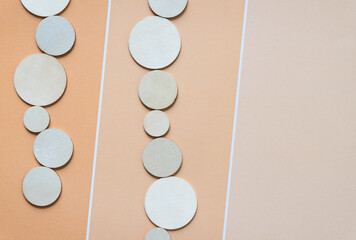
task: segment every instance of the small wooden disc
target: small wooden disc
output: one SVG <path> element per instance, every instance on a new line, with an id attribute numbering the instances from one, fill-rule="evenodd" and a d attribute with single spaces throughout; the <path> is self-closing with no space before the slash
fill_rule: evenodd
<path id="1" fill-rule="evenodd" d="M 43 131 L 36 137 L 33 147 L 34 154 L 38 162 L 44 166 L 52 168 L 56 168 L 64 166 L 70 159 L 73 153 L 73 144 L 70 138 L 64 131 L 54 128 L 50 128 Z"/>
<path id="2" fill-rule="evenodd" d="M 138 92 L 139 90 L 139 95 L 140 99 L 145 106 L 152 109 L 158 109 L 158 110 L 167 108 L 173 104 L 178 94 L 178 90 L 176 82 L 172 76 L 168 73 L 160 70 L 156 70 L 147 73 L 143 77 L 140 82 Z"/>
<path id="3" fill-rule="evenodd" d="M 165 229 L 159 228 L 154 228 L 147 233 L 145 237 L 145 240 L 171 240 L 171 238 L 169 234 Z"/>
<path id="4" fill-rule="evenodd" d="M 148 134 L 153 137 L 160 137 L 164 135 L 168 132 L 170 126 L 170 122 L 168 117 L 167 116 L 164 112 L 157 110 L 155 110 L 150 112 L 145 116 L 144 121 L 144 128 L 147 134 Z"/>
<path id="5" fill-rule="evenodd" d="M 41 206 L 39 207 L 47 206 L 53 203 L 57 200 L 60 195 L 61 191 L 61 181 L 59 177 L 56 172 L 51 169 L 44 167 L 37 167 L 30 170 L 25 176 L 22 183 L 22 188 L 24 196 L 30 203 L 36 206 Z"/>
<path id="6" fill-rule="evenodd" d="M 162 178 L 153 183 L 148 190 L 145 199 L 145 208 L 148 218 L 156 225 L 162 228 L 172 230 L 181 228 L 187 225 L 193 218 L 197 209 L 197 198 L 195 192 L 188 182 L 176 177 L 169 177 L 167 178 Z"/>
<path id="7" fill-rule="evenodd" d="M 178 57 L 181 47 L 181 40 L 180 35 L 176 27 L 167 19 L 155 16 L 151 16 L 144 19 L 137 23 L 132 30 L 129 37 L 129 49 L 132 56 L 137 63 L 146 68 L 151 69 L 161 69 L 169 65 Z"/>
<path id="8" fill-rule="evenodd" d="M 61 12 L 66 8 L 70 1 L 71 0 L 21 0 L 22 3 L 25 8 L 30 12 L 35 15 L 42 17 L 46 17 L 50 16 L 55 15 Z"/>
<path id="9" fill-rule="evenodd" d="M 51 16 L 42 20 L 39 24 L 36 31 L 36 41 L 39 48 L 44 52 L 48 54 L 53 56 L 57 56 L 62 55 L 66 53 L 73 47 L 75 40 L 75 33 L 74 29 L 72 25 L 69 21 L 62 17 L 56 16 Z"/>
<path id="10" fill-rule="evenodd" d="M 172 175 L 178 171 L 182 163 L 182 153 L 179 147 L 176 143 L 169 139 L 165 138 L 158 138 L 151 141 L 145 148 L 143 154 L 143 163 L 145 168 L 148 172 L 154 176 L 159 177 L 167 177 Z"/>
<path id="11" fill-rule="evenodd" d="M 24 124 L 27 130 L 31 132 L 36 133 L 40 132 L 44 130 L 48 127 L 50 120 L 49 114 L 48 113 L 44 108 L 36 106 L 32 107 L 30 107 L 25 113 L 23 118 Z"/>
<path id="12" fill-rule="evenodd" d="M 31 105 L 42 106 L 46 106 L 51 104 L 58 100 L 62 95 L 66 87 L 66 73 L 61 63 L 54 57 L 44 54 L 35 54 L 27 57 L 17 66 L 14 77 L 14 83 L 16 91 L 22 100 Z"/>
<path id="13" fill-rule="evenodd" d="M 187 0 L 149 0 L 149 5 L 152 11 L 156 14 L 162 17 L 167 18 L 172 18 L 177 16 L 183 12 L 187 4 Z"/>

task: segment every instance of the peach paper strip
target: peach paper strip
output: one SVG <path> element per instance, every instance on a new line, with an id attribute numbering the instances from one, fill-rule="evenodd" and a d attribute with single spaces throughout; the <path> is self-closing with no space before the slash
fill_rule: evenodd
<path id="1" fill-rule="evenodd" d="M 355 109 L 356 97 L 356 2 L 348 0 L 311 1 L 307 0 L 291 1 L 277 0 L 263 1 L 249 0 L 238 110 L 235 151 L 232 172 L 226 239 L 231 240 L 320 240 L 352 240 L 356 239 L 356 113 Z"/>
<path id="2" fill-rule="evenodd" d="M 170 232 L 172 239 L 221 239 L 223 227 L 234 112 L 244 7 L 244 0 L 227 0 L 223 2 L 212 0 L 193 0 L 188 2 L 186 10 L 178 17 L 172 20 L 180 32 L 182 39 L 182 50 L 176 61 L 169 67 L 164 70 L 172 74 L 176 81 L 179 89 L 177 101 L 166 112 L 171 122 L 171 128 L 167 136 L 177 142 L 183 152 L 183 164 L 176 176 L 184 178 L 194 187 L 198 197 L 198 211 L 192 222 L 185 228 Z M 143 130 L 143 120 L 148 111 L 141 103 L 138 96 L 138 85 L 141 78 L 148 71 L 134 62 L 128 50 L 128 39 L 130 31 L 137 22 L 146 17 L 153 15 L 146 1 L 138 0 L 111 2 L 110 22 L 99 137 L 89 239 L 110 240 L 114 237 L 118 239 L 144 239 L 145 234 L 154 226 L 145 215 L 144 206 L 144 197 L 148 188 L 156 179 L 146 172 L 142 163 L 142 151 L 151 138 Z"/>

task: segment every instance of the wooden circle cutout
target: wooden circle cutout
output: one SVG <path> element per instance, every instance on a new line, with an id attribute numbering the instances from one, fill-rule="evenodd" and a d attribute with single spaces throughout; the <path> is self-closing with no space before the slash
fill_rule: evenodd
<path id="1" fill-rule="evenodd" d="M 152 229 L 146 234 L 145 239 L 146 240 L 171 240 L 171 238 L 169 234 L 165 229 L 159 228 L 156 228 Z"/>
<path id="2" fill-rule="evenodd" d="M 41 132 L 36 138 L 33 147 L 34 154 L 38 162 L 44 166 L 52 168 L 56 168 L 64 166 L 69 161 L 72 156 L 73 152 L 73 145 L 72 141 L 68 135 L 63 131 L 55 128 L 51 128 Z"/>
<path id="3" fill-rule="evenodd" d="M 148 218 L 156 225 L 162 228 L 172 230 L 181 228 L 187 225 L 193 218 L 197 209 L 197 198 L 194 190 L 185 180 L 175 177 L 170 177 L 166 178 L 162 178 L 153 183 L 148 190 L 145 199 L 145 208 Z"/>
<path id="4" fill-rule="evenodd" d="M 144 19 L 137 23 L 132 30 L 129 37 L 129 49 L 132 56 L 137 63 L 142 66 L 149 69 L 161 69 L 169 65 L 178 57 L 181 47 L 181 40 L 180 35 L 176 27 L 167 19 L 155 16 L 151 16 Z"/>
<path id="5" fill-rule="evenodd" d="M 33 106 L 35 107 L 30 107 L 25 113 L 23 118 L 24 124 L 27 130 L 34 133 L 38 133 L 44 130 L 48 127 L 50 120 L 50 118 L 48 113 L 44 108 L 37 106 Z"/>
<path id="6" fill-rule="evenodd" d="M 157 110 L 155 110 L 150 112 L 145 116 L 144 121 L 144 128 L 147 134 L 153 137 L 160 137 L 164 135 L 168 132 L 170 126 L 170 122 L 168 117 L 167 116 L 164 112 Z"/>
<path id="7" fill-rule="evenodd" d="M 61 181 L 59 177 L 56 172 L 51 169 L 44 167 L 37 167 L 30 170 L 25 176 L 22 183 L 22 188 L 24 196 L 31 204 L 42 207 L 47 206 L 53 203 L 57 200 L 60 195 L 61 191 Z"/>
<path id="8" fill-rule="evenodd" d="M 22 100 L 31 105 L 42 106 L 46 106 L 52 104 L 60 98 L 64 92 L 66 87 L 66 73 L 61 63 L 54 57 L 44 54 L 34 54 L 25 58 L 17 67 L 14 78 L 14 83 L 16 91 Z"/>
<path id="9" fill-rule="evenodd" d="M 56 16 L 51 16 L 42 20 L 39 24 L 36 31 L 36 41 L 39 48 L 45 53 L 53 56 L 57 56 L 62 55 L 68 52 L 73 47 L 75 40 L 75 33 L 74 29 L 72 25 L 69 21 L 62 17 Z"/>
<path id="10" fill-rule="evenodd" d="M 164 71 L 159 70 L 155 70 L 147 73 L 143 77 L 140 82 L 138 91 L 140 99 L 145 106 L 149 108 L 159 110 L 167 108 L 173 104 L 177 96 L 178 92 L 178 88 L 176 82 L 172 76 L 168 73 Z"/>
<path id="11" fill-rule="evenodd" d="M 145 168 L 148 172 L 154 176 L 159 177 L 167 177 L 172 175 L 178 171 L 182 163 L 182 153 L 179 147 L 176 143 L 169 139 L 165 138 L 158 138 L 151 141 L 145 148 L 143 154 L 143 163 Z"/>
<path id="12" fill-rule="evenodd" d="M 162 17 L 167 18 L 171 18 L 175 17 L 179 15 L 183 12 L 186 7 L 187 4 L 187 0 L 149 0 L 149 5 L 152 11 L 156 14 Z"/>
<path id="13" fill-rule="evenodd" d="M 26 9 L 33 14 L 42 17 L 46 17 L 50 16 L 55 15 L 61 12 L 66 8 L 70 1 L 71 0 L 21 0 L 21 2 L 25 8 Z"/>

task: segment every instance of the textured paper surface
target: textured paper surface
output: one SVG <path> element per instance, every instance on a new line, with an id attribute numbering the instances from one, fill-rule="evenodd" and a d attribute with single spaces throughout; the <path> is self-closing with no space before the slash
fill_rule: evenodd
<path id="1" fill-rule="evenodd" d="M 356 130 L 355 126 L 356 78 L 356 2 L 349 0 L 310 1 L 306 0 L 293 1 L 273 0 L 267 2 L 250 0 L 248 8 L 246 32 L 238 115 L 237 133 L 232 179 L 227 235 L 227 240 L 302 240 L 352 240 L 356 239 L 356 173 Z"/>

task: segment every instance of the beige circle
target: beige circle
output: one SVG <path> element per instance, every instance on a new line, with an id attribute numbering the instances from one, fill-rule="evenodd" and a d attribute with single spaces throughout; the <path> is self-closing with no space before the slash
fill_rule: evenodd
<path id="1" fill-rule="evenodd" d="M 33 14 L 41 17 L 45 17 L 55 15 L 61 12 L 66 8 L 69 3 L 70 0 L 21 0 L 21 1 L 23 5 L 27 10 Z"/>
<path id="2" fill-rule="evenodd" d="M 154 228 L 147 233 L 145 237 L 145 240 L 171 240 L 171 238 L 169 234 L 165 229 L 159 228 Z"/>
<path id="3" fill-rule="evenodd" d="M 169 65 L 178 57 L 181 47 L 181 40 L 180 35 L 176 27 L 167 19 L 155 16 L 151 16 L 144 19 L 137 23 L 132 30 L 129 37 L 129 49 L 132 56 L 137 63 L 146 68 L 151 69 L 161 69 Z"/>
<path id="4" fill-rule="evenodd" d="M 151 185 L 146 194 L 145 201 L 145 208 L 148 218 L 156 225 L 162 228 L 172 230 L 181 228 L 187 225 L 193 218 L 197 209 L 197 198 L 194 189 L 185 180 L 175 177 L 170 177 L 166 178 L 161 178 Z"/>
<path id="5" fill-rule="evenodd" d="M 145 148 L 143 154 L 143 163 L 145 168 L 148 172 L 154 176 L 159 177 L 167 177 L 172 175 L 178 171 L 182 163 L 182 153 L 179 147 L 176 143 L 169 139 L 165 138 L 158 138 L 151 141 Z"/>
<path id="6" fill-rule="evenodd" d="M 73 47 L 75 40 L 75 33 L 74 29 L 72 25 L 69 21 L 62 17 L 56 16 L 51 16 L 42 20 L 39 24 L 36 31 L 36 41 L 39 48 L 44 52 L 50 55 L 57 56 L 62 55 L 66 53 Z"/>
<path id="7" fill-rule="evenodd" d="M 51 128 L 41 132 L 36 138 L 33 147 L 34 154 L 38 162 L 44 166 L 52 168 L 57 168 L 65 165 L 70 159 L 73 153 L 73 144 L 70 138 L 64 131 L 55 128 Z"/>
<path id="8" fill-rule="evenodd" d="M 40 132 L 44 130 L 48 127 L 50 120 L 49 114 L 48 113 L 44 108 L 36 106 L 32 107 L 30 107 L 25 113 L 23 118 L 24 124 L 27 130 L 31 132 L 36 133 Z"/>
<path id="9" fill-rule="evenodd" d="M 172 76 L 168 73 L 160 70 L 157 70 L 146 73 L 143 77 L 140 82 L 138 92 L 139 90 L 139 96 L 143 104 L 147 107 L 153 109 L 163 109 L 167 108 L 174 103 L 178 93 L 178 90 L 176 82 Z"/>
<path id="10" fill-rule="evenodd" d="M 62 95 L 66 87 L 66 73 L 61 63 L 54 57 L 44 54 L 35 54 L 27 57 L 19 64 L 15 72 L 14 81 L 15 88 L 17 93 L 21 99 L 31 105 L 42 106 L 46 106 L 51 104 L 58 100 Z"/>
<path id="11" fill-rule="evenodd" d="M 145 116 L 144 121 L 144 128 L 147 134 L 148 134 L 153 137 L 159 137 L 165 135 L 168 131 L 170 126 L 170 122 L 169 119 L 165 113 L 159 110 L 155 110 L 150 112 Z"/>
<path id="12" fill-rule="evenodd" d="M 153 12 L 158 15 L 162 17 L 169 18 L 175 17 L 182 13 L 185 8 L 187 4 L 187 0 L 149 0 L 149 5 Z"/>
<path id="13" fill-rule="evenodd" d="M 37 167 L 30 170 L 25 176 L 22 183 L 22 188 L 24 196 L 31 204 L 42 207 L 47 206 L 51 204 L 57 200 L 61 192 L 61 181 L 59 177 L 56 172 L 51 169 L 44 167 Z"/>

